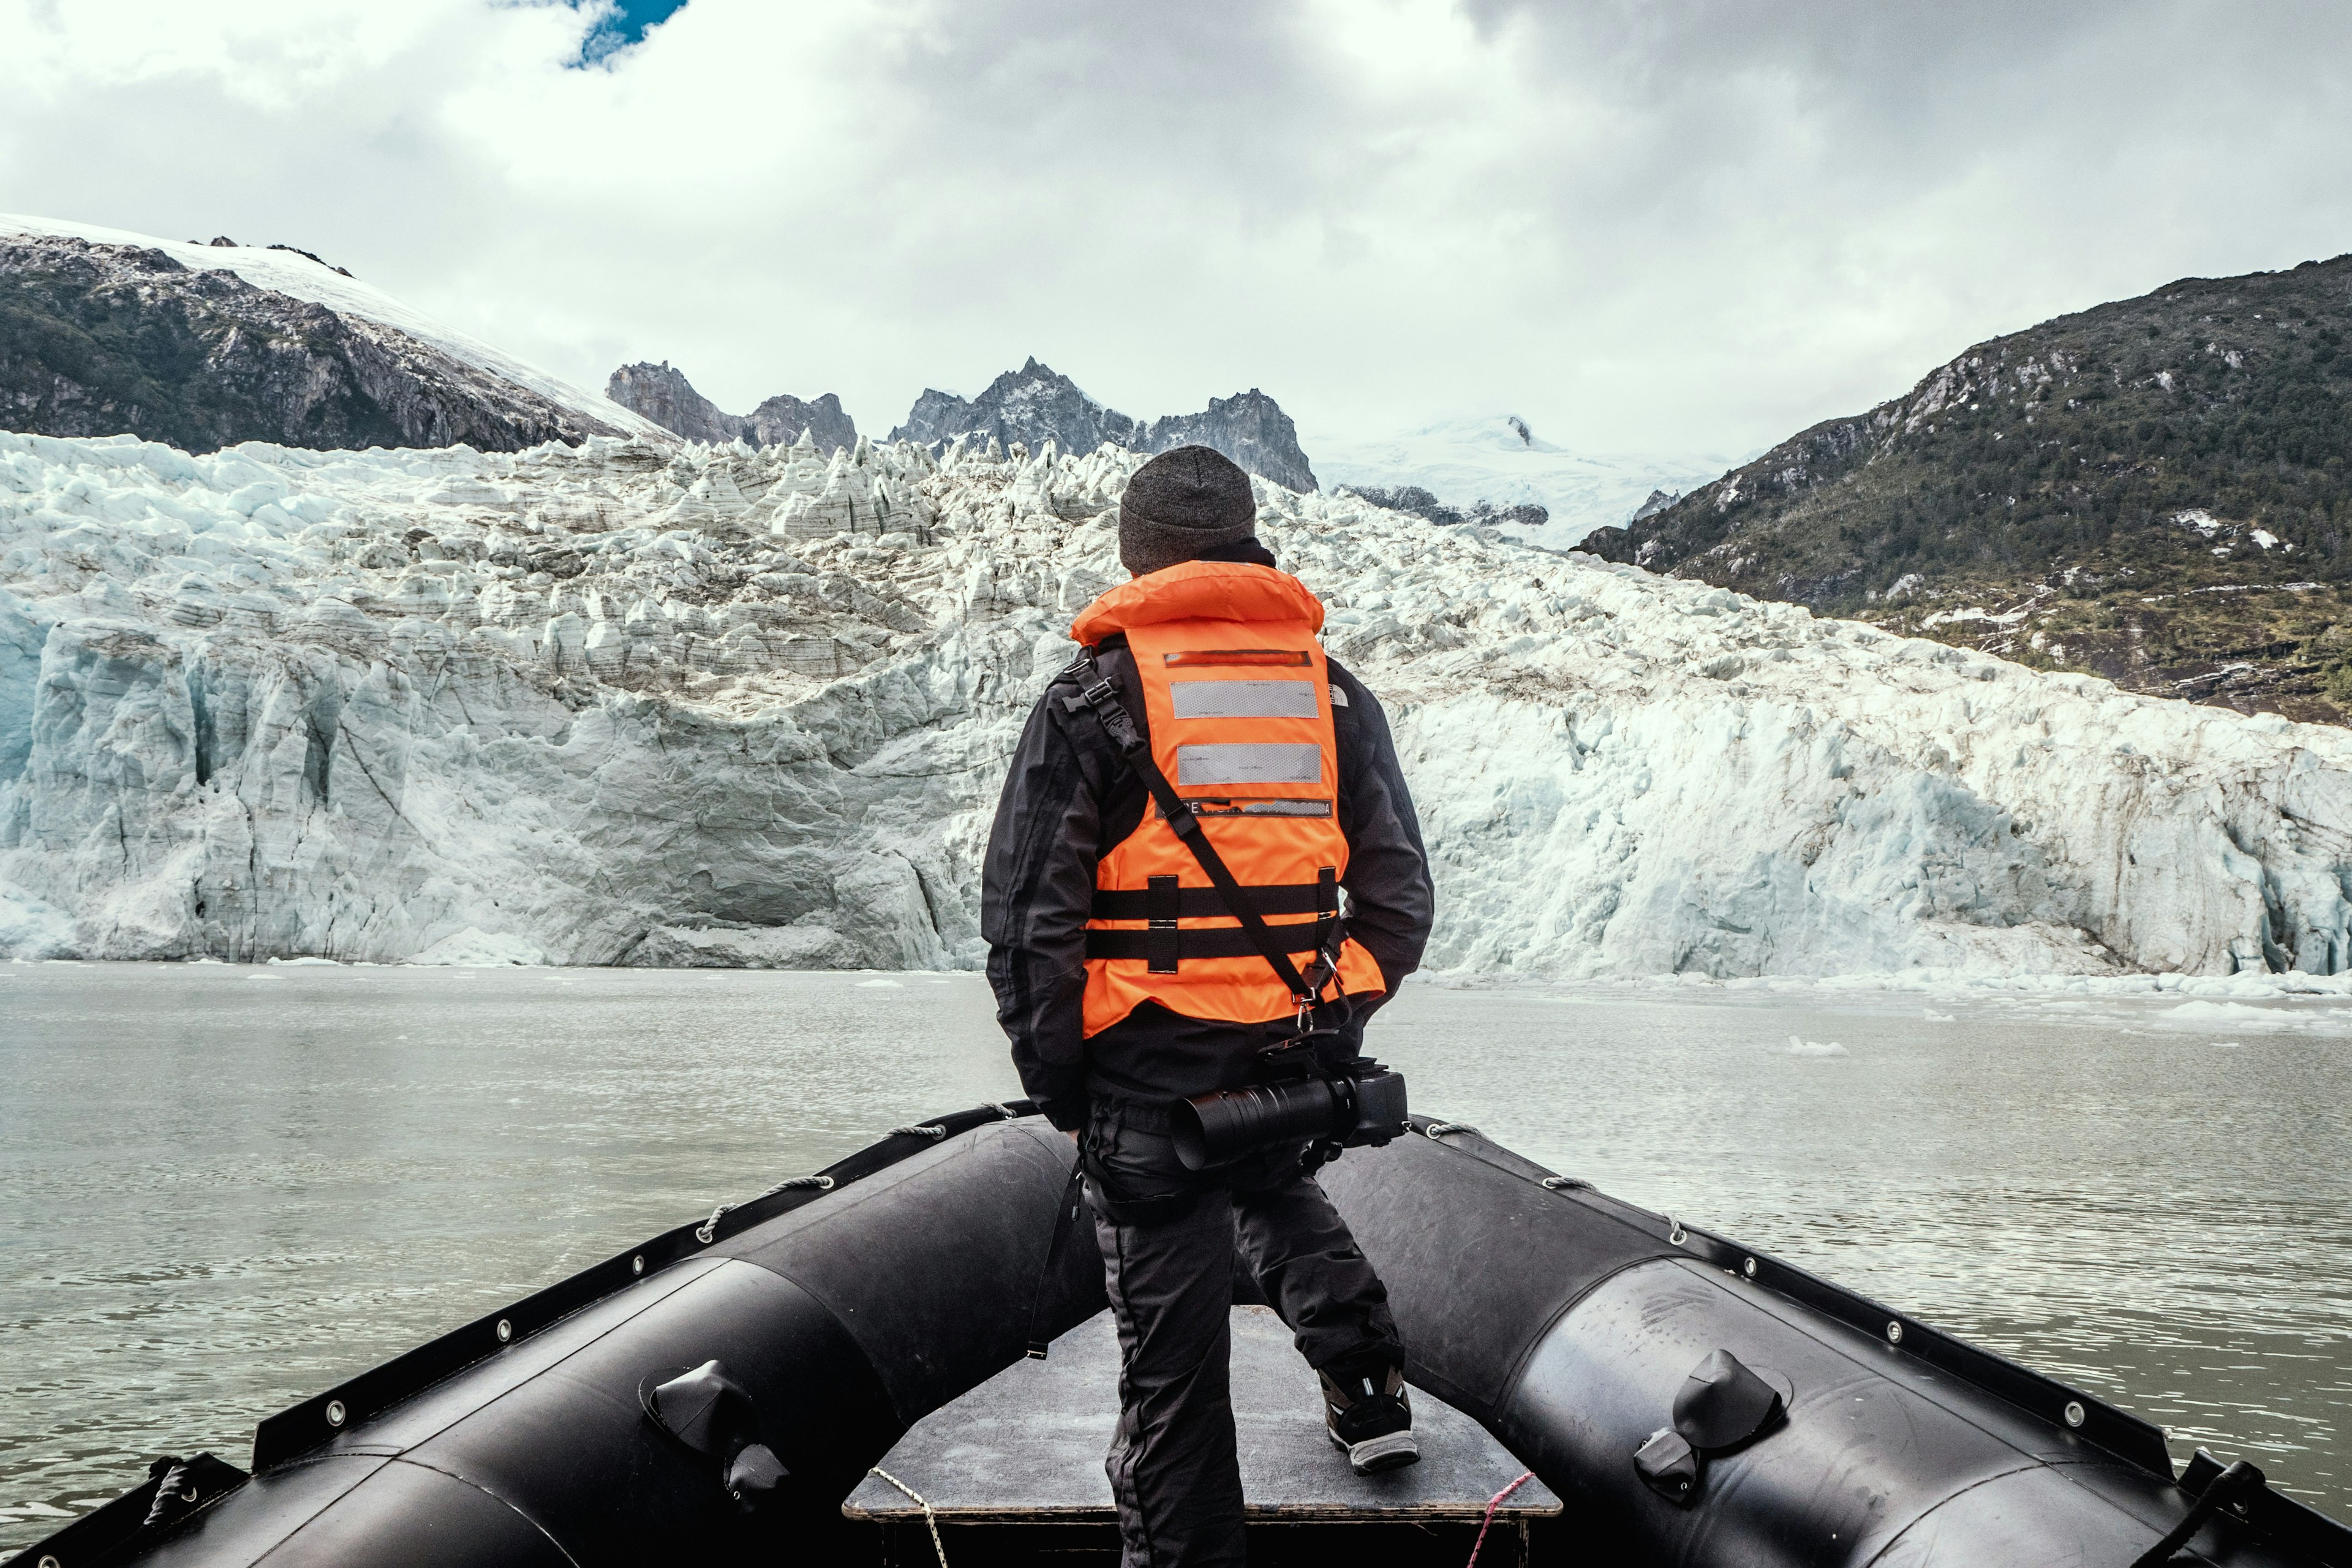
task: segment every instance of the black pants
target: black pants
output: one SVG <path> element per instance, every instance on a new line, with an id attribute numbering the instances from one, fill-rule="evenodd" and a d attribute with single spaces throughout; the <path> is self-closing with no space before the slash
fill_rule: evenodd
<path id="1" fill-rule="evenodd" d="M 1315 1368 L 1359 1359 L 1404 1360 L 1384 1288 L 1321 1188 L 1301 1167 L 1295 1145 L 1208 1173 L 1186 1173 L 1175 1157 L 1163 1115 L 1150 1108 L 1098 1100 L 1087 1137 L 1095 1178 L 1087 1184 L 1121 1349 L 1121 1415 L 1106 1466 L 1122 1525 L 1123 1568 L 1244 1564 L 1243 1503 L 1229 1386 L 1229 1326 L 1236 1252 L 1294 1334 L 1298 1350 Z"/>

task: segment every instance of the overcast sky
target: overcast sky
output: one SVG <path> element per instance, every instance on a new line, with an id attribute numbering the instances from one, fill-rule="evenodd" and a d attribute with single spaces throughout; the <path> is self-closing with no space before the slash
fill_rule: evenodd
<path id="1" fill-rule="evenodd" d="M 1516 411 L 1550 440 L 1590 450 L 1740 454 L 1895 394 L 1973 341 L 2182 277 L 2274 268 L 2352 250 L 2352 5 L 2299 0 L 1607 0 L 1549 5 L 1505 0 L 694 0 L 633 46 L 580 66 L 594 12 L 512 0 L 0 0 L 0 211 L 310 249 L 452 322 L 591 385 L 625 360 L 668 359 L 732 412 L 774 392 L 838 392 L 865 429 L 886 431 L 927 384 L 969 394 L 1034 353 L 1116 407 L 1147 417 L 1261 385 L 1308 429 L 1381 435 L 1443 416 Z"/>

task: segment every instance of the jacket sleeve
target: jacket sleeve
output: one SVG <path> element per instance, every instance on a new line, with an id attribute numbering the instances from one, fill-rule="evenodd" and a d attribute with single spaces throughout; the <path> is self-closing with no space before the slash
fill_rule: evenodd
<path id="1" fill-rule="evenodd" d="M 1101 833 L 1098 797 L 1055 710 L 1066 686 L 1056 683 L 1034 709 L 1015 751 L 990 837 L 983 867 L 982 929 L 990 949 L 988 973 L 1013 1061 L 1028 1096 L 1057 1129 L 1083 1128 L 1087 1115 L 1082 1006 L 1085 980 L 1085 928 L 1093 894 Z"/>
<path id="2" fill-rule="evenodd" d="M 1433 890 L 1415 810 L 1403 778 L 1385 716 L 1376 698 L 1334 660 L 1328 666 L 1332 684 L 1347 701 L 1334 710 L 1340 773 L 1339 819 L 1349 844 L 1349 867 L 1341 884 L 1348 890 L 1348 932 L 1380 963 L 1389 998 L 1421 963 L 1433 921 Z"/>

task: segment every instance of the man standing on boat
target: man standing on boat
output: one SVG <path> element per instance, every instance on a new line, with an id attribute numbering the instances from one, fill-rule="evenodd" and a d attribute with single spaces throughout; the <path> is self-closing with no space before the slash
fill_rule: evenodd
<path id="1" fill-rule="evenodd" d="M 1077 1139 L 1122 1352 L 1121 1415 L 1108 1463 L 1129 1568 L 1244 1562 L 1241 1493 L 1228 1382 L 1228 1318 L 1236 1249 L 1321 1377 L 1330 1436 L 1362 1474 L 1415 1459 L 1399 1339 L 1381 1283 L 1312 1174 L 1332 1149 L 1290 1142 L 1195 1172 L 1177 1158 L 1170 1110 L 1187 1099 L 1251 1083 L 1262 1053 L 1311 1026 L 1324 1068 L 1358 1055 L 1363 1021 L 1419 963 L 1433 906 L 1424 848 L 1381 705 L 1316 642 L 1323 606 L 1257 540 L 1250 478 L 1219 453 L 1196 445 L 1155 457 L 1132 477 L 1119 506 L 1119 559 L 1134 576 L 1082 612 L 1071 633 L 1087 651 L 1040 699 L 1013 756 L 986 856 L 982 917 L 999 1014 L 1027 1093 L 1054 1125 Z M 1248 931 L 1206 867 L 1215 858 L 1264 920 Z M 1313 1008 L 1278 973 L 1267 943 L 1306 984 Z"/>

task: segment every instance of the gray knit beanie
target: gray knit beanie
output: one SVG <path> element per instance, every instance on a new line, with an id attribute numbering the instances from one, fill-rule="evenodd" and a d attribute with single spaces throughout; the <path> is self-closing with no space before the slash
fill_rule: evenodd
<path id="1" fill-rule="evenodd" d="M 1193 445 L 1174 448 L 1146 462 L 1129 479 L 1119 504 L 1118 537 L 1120 563 L 1139 576 L 1200 557 L 1202 551 L 1255 538 L 1255 502 L 1248 475 L 1222 454 L 1207 447 Z"/>

